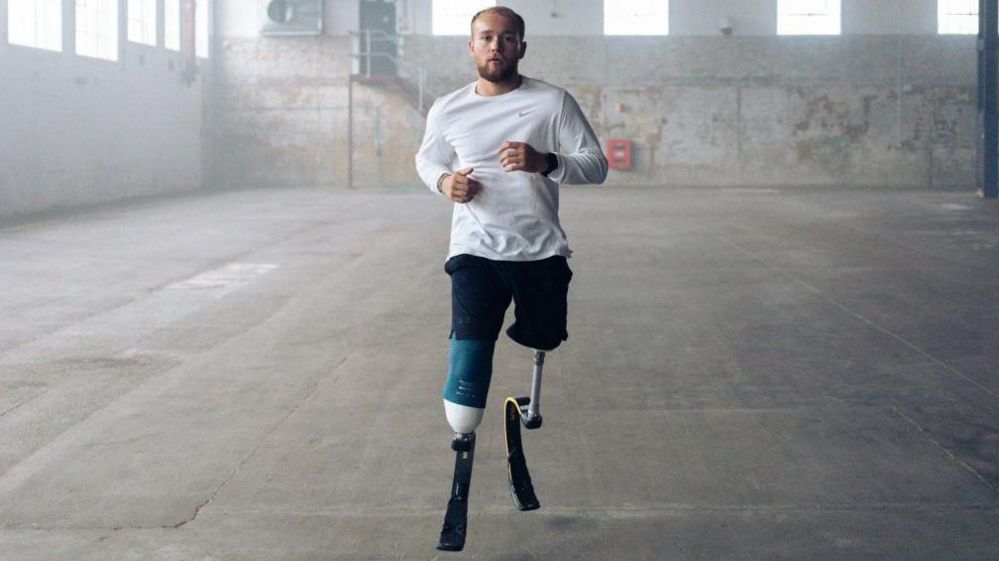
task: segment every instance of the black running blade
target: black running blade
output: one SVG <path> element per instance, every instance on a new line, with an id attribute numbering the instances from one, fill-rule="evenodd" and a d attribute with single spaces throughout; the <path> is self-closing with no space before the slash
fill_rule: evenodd
<path id="1" fill-rule="evenodd" d="M 468 450 L 456 451 L 456 456 L 453 480 L 451 491 L 437 549 L 444 551 L 461 551 L 465 543 L 467 528 L 467 520 L 468 500 L 474 454 L 474 435 Z"/>
<path id="2" fill-rule="evenodd" d="M 453 498 L 449 501 L 437 548 L 438 550 L 447 551 L 461 551 L 465 544 L 467 525 L 467 500 L 457 500 Z"/>
<path id="3" fill-rule="evenodd" d="M 526 463 L 526 459 L 523 451 L 521 435 L 521 419 L 522 411 L 521 407 L 529 404 L 529 398 L 525 397 L 516 398 L 508 397 L 505 403 L 505 432 L 508 463 L 508 477 L 511 493 L 517 509 L 523 511 L 534 510 L 540 508 L 540 503 L 536 495 Z"/>

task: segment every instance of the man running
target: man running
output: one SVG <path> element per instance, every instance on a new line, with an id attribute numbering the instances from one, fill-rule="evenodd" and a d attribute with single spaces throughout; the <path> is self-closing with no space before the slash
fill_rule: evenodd
<path id="1" fill-rule="evenodd" d="M 444 269 L 452 280 L 452 320 L 448 374 L 443 393 L 446 416 L 458 439 L 472 435 L 481 422 L 492 373 L 493 350 L 511 299 L 515 304 L 515 321 L 506 332 L 514 341 L 532 349 L 553 350 L 566 339 L 567 291 L 572 274 L 566 262 L 571 253 L 558 216 L 559 184 L 601 184 L 607 176 L 607 162 L 594 133 L 574 98 L 564 90 L 518 73 L 518 64 L 526 52 L 524 19 L 508 7 L 490 7 L 473 16 L 468 50 L 476 65 L 479 80 L 436 100 L 429 112 L 424 140 L 415 160 L 418 173 L 428 187 L 455 202 L 449 250 Z"/>

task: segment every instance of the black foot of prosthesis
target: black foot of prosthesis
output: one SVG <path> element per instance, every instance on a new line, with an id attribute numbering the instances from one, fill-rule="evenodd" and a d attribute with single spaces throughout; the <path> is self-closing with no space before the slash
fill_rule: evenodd
<path id="1" fill-rule="evenodd" d="M 437 549 L 444 551 L 461 551 L 465 543 L 467 528 L 467 516 L 469 491 L 474 457 L 475 434 L 457 434 L 450 445 L 456 453 L 453 481 L 451 491 Z"/>

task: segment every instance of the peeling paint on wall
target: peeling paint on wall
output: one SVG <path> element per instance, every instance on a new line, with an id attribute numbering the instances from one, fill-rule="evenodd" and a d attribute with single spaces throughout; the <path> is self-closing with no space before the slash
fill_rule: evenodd
<path id="1" fill-rule="evenodd" d="M 609 184 L 810 186 L 971 186 L 975 151 L 974 38 L 865 36 L 824 38 L 746 37 L 713 38 L 535 37 L 522 66 L 524 73 L 567 88 L 577 99 L 601 139 L 621 137 L 633 140 L 634 169 L 610 172 Z M 349 41 L 344 38 L 325 37 L 291 43 L 252 39 L 234 40 L 222 55 L 224 72 L 215 98 L 225 123 L 217 138 L 224 154 L 218 172 L 229 183 L 308 183 L 343 187 L 346 182 L 346 89 Z M 354 139 L 355 183 L 359 186 L 419 186 L 412 161 L 423 134 L 423 120 L 397 88 L 369 85 L 355 89 Z M 430 91 L 440 96 L 474 79 L 462 38 L 407 36 L 405 55 L 410 64 L 425 64 Z"/>

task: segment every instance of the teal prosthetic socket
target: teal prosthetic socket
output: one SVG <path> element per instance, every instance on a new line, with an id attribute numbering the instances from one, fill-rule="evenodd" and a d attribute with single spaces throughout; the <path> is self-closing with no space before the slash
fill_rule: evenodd
<path id="1" fill-rule="evenodd" d="M 449 371 L 442 398 L 453 403 L 475 408 L 484 409 L 491 379 L 493 353 L 496 341 L 486 340 L 463 340 L 451 339 L 449 353 Z"/>

